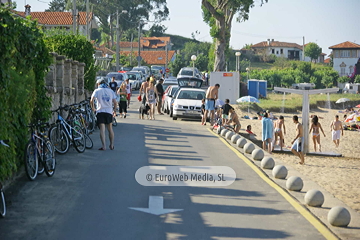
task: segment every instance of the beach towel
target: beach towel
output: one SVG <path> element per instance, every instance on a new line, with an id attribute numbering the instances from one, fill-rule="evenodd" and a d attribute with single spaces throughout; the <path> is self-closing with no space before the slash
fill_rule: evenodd
<path id="1" fill-rule="evenodd" d="M 271 119 L 267 118 L 264 118 L 260 121 L 262 121 L 262 141 L 266 141 L 265 140 L 270 138 L 270 140 L 273 136 L 273 123 Z"/>

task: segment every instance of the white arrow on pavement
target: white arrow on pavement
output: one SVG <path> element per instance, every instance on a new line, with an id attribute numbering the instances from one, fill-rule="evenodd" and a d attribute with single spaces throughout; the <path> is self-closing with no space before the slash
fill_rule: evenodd
<path id="1" fill-rule="evenodd" d="M 131 209 L 144 212 L 147 213 L 157 215 L 161 215 L 170 213 L 172 212 L 181 211 L 184 209 L 164 209 L 163 207 L 164 201 L 163 196 L 149 196 L 149 207 L 147 208 L 140 208 L 128 207 Z"/>

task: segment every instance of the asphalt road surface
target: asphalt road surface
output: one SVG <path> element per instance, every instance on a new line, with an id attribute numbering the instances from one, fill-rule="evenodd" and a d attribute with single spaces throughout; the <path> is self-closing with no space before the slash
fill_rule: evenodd
<path id="1" fill-rule="evenodd" d="M 55 175 L 50 178 L 43 174 L 31 183 L 23 176 L 5 191 L 9 206 L 6 218 L 0 220 L 0 240 L 24 239 L 39 240 L 58 239 L 63 240 L 122 239 L 127 240 L 198 239 L 325 239 L 322 235 L 277 192 L 266 183 L 232 151 L 215 136 L 206 129 L 210 126 L 201 126 L 200 121 L 173 120 L 166 115 L 162 116 L 156 115 L 156 121 L 140 120 L 138 114 L 139 104 L 134 96 L 126 119 L 118 119 L 118 126 L 114 127 L 115 137 L 115 150 L 98 151 L 101 146 L 98 130 L 91 136 L 94 141 L 94 148 L 82 154 L 77 153 L 72 147 L 66 155 L 57 155 L 58 164 Z M 164 186 L 149 187 L 140 185 L 135 179 L 135 172 L 142 166 L 228 166 L 236 172 L 236 181 L 229 186 L 188 187 Z M 175 209 L 173 213 L 154 215 L 164 209 Z M 153 209 L 154 214 L 143 212 L 138 209 Z"/>

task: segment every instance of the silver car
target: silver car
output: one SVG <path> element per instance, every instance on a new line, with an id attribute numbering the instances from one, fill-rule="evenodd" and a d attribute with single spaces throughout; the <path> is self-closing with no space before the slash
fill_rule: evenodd
<path id="1" fill-rule="evenodd" d="M 193 77 L 200 78 L 201 80 L 201 75 L 200 71 L 196 68 L 188 67 L 183 67 L 185 68 L 181 68 L 177 76 L 177 78 L 188 77 Z"/>

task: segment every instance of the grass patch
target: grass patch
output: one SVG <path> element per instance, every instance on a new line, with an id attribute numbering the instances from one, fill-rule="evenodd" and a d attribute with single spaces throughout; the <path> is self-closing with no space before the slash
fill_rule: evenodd
<path id="1" fill-rule="evenodd" d="M 273 67 L 273 63 L 259 62 L 251 62 L 251 69 L 257 69 L 261 70 L 262 69 L 271 69 Z"/>

